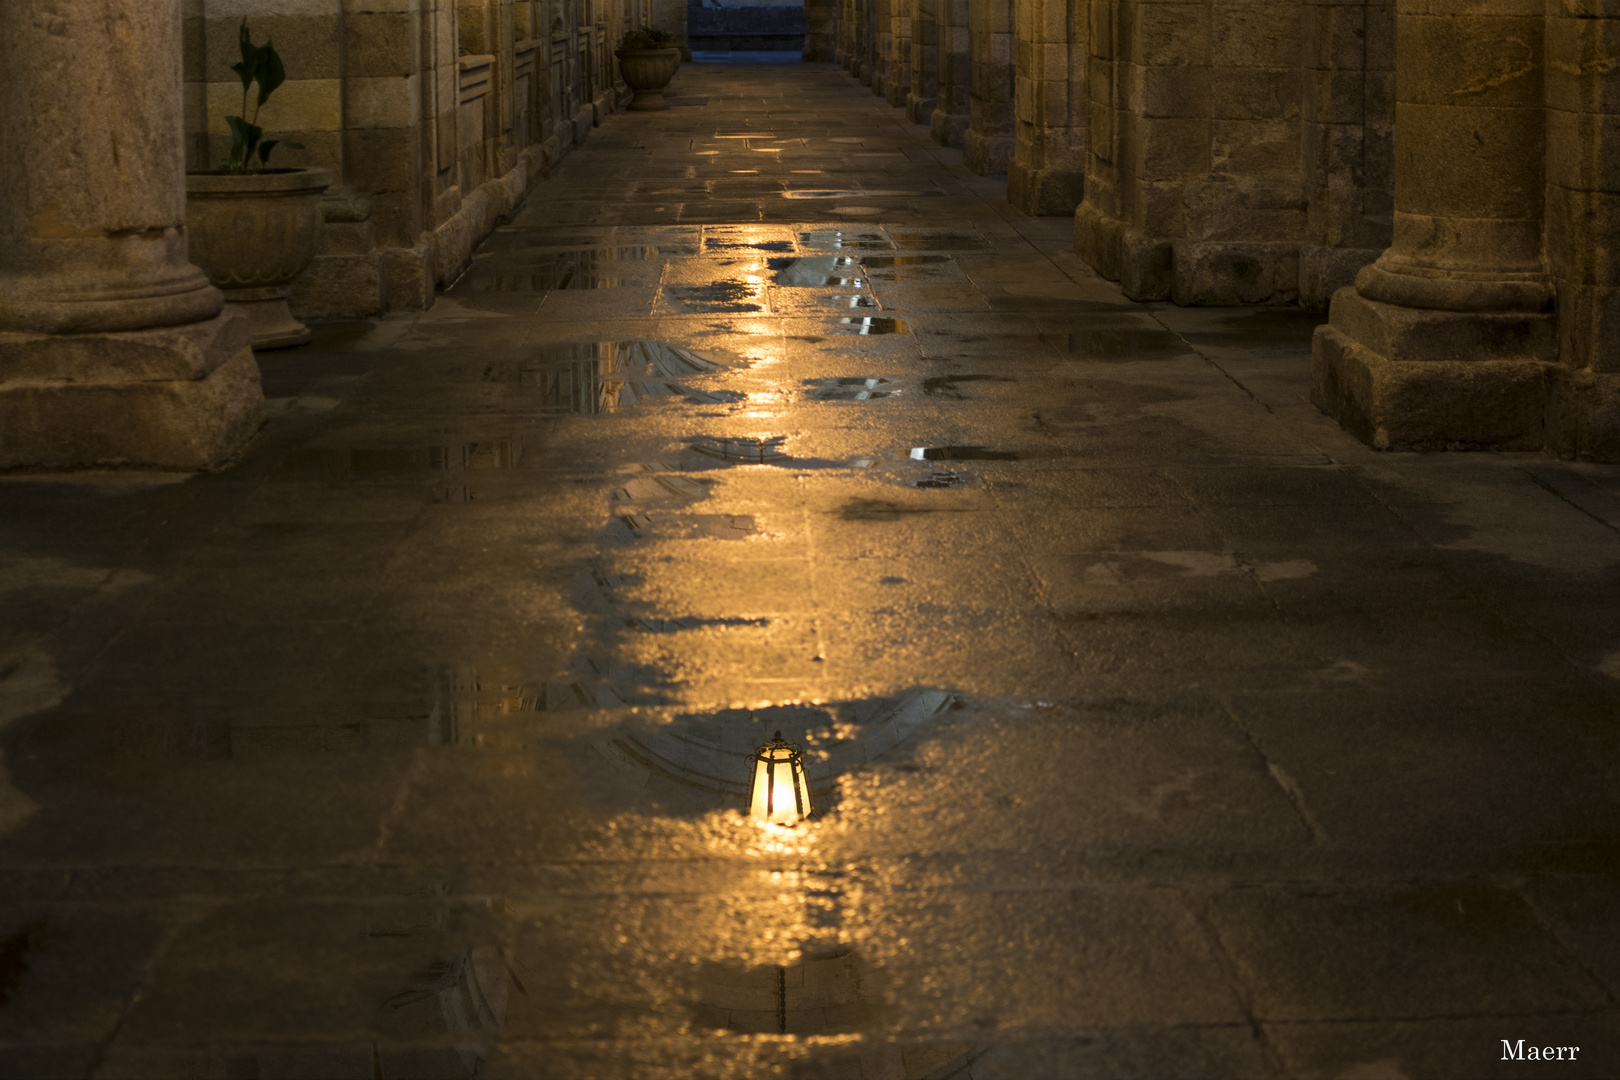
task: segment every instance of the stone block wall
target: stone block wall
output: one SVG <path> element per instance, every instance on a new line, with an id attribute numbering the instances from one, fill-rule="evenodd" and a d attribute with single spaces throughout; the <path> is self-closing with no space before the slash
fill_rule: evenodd
<path id="1" fill-rule="evenodd" d="M 979 175 L 1005 175 L 1013 148 L 1014 49 L 1013 44 L 1013 0 L 974 0 L 969 6 L 970 55 L 969 122 L 963 137 L 964 164 Z"/>
<path id="2" fill-rule="evenodd" d="M 1084 180 L 1088 94 L 1086 74 L 1088 11 L 1086 0 L 1014 0 L 1015 45 L 1014 148 L 1008 167 L 1008 200 L 1029 215 L 1072 215 L 1081 198 Z"/>
<path id="3" fill-rule="evenodd" d="M 1292 303 L 1300 296 L 1300 251 L 1307 229 L 1302 73 L 1304 18 L 1300 0 L 1173 0 L 1169 4 L 1138 0 L 1091 0 L 1089 141 L 1085 198 L 1076 215 L 1076 250 L 1136 299 L 1171 299 L 1183 304 Z M 1359 135 L 1360 99 L 1351 128 Z"/>
<path id="4" fill-rule="evenodd" d="M 804 6 L 805 32 L 802 59 L 807 62 L 835 62 L 838 56 L 840 4 L 835 0 L 807 0 Z"/>
<path id="5" fill-rule="evenodd" d="M 353 317 L 431 305 L 434 294 L 463 270 L 474 247 L 522 197 L 530 182 L 581 142 L 598 121 L 627 97 L 611 52 L 626 28 L 658 21 L 685 40 L 684 4 L 666 0 L 299 0 L 184 0 L 183 49 L 187 166 L 207 169 L 229 153 L 226 117 L 241 109 L 241 85 L 227 65 L 239 58 L 237 32 L 245 16 L 257 43 L 272 38 L 289 75 L 260 113 L 259 122 L 270 134 L 303 143 L 306 149 L 277 148 L 272 164 L 328 166 L 338 180 L 327 194 L 319 254 L 294 288 L 294 312 L 304 317 Z"/>

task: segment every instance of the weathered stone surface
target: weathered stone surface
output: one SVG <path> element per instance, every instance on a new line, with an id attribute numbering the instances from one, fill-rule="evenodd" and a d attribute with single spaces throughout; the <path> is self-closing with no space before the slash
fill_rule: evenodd
<path id="1" fill-rule="evenodd" d="M 1251 304 L 1287 304 L 1296 301 L 1299 276 L 1298 245 L 1286 243 L 1203 242 L 1187 240 L 1171 241 L 1173 267 L 1171 298 L 1179 305 L 1232 306 Z"/>
<path id="2" fill-rule="evenodd" d="M 1380 450 L 1538 450 L 1546 444 L 1545 411 L 1553 365 L 1532 360 L 1392 360 L 1374 352 L 1331 324 L 1316 329 L 1311 402 L 1359 438 Z"/>
<path id="3" fill-rule="evenodd" d="M 218 467 L 235 455 L 260 426 L 264 413 L 258 365 L 249 345 L 246 317 L 228 310 L 205 322 L 150 330 L 78 335 L 0 334 L 0 469 L 28 468 L 59 469 L 125 466 L 196 470 Z"/>
<path id="4" fill-rule="evenodd" d="M 254 349 L 289 347 L 308 341 L 309 329 L 292 317 L 288 304 L 292 283 L 314 259 L 323 222 L 322 196 L 333 180 L 329 169 L 276 169 L 250 174 L 191 173 L 187 175 L 187 227 L 192 239 L 192 256 L 224 294 L 227 303 L 247 315 Z"/>
<path id="5" fill-rule="evenodd" d="M 0 193 L 0 330 L 91 332 L 183 324 L 209 318 L 218 313 L 222 299 L 187 257 L 184 189 L 178 184 L 183 154 L 179 0 L 96 0 L 94 12 L 67 13 L 53 4 L 32 2 L 6 8 L 0 55 Z"/>
<path id="6" fill-rule="evenodd" d="M 690 67 L 677 76 L 709 106 L 614 116 L 532 190 L 435 310 L 319 327 L 309 348 L 261 358 L 272 417 L 227 475 L 0 476 L 0 977 L 0 1076 L 537 1077 L 565 1080 L 1055 1080 L 1082 1077 L 1521 1076 L 1501 1038 L 1584 1048 L 1547 1075 L 1607 1078 L 1620 1058 L 1620 802 L 1616 802 L 1620 469 L 1523 454 L 1377 454 L 1309 408 L 1312 315 L 1277 307 L 1209 309 L 1133 303 L 1067 253 L 1068 221 L 1027 216 L 854 81 L 826 67 Z M 774 730 L 803 741 L 821 803 L 815 821 L 768 831 L 743 816 L 747 753 Z M 1408 362 L 1384 380 L 1425 407 L 1473 394 L 1513 423 L 1495 367 Z M 1096 194 L 1116 253 L 1200 238 L 1143 235 L 1143 209 L 1117 177 Z M 700 452 L 768 436 L 785 461 L 734 465 Z M 863 192 L 849 199 L 785 200 L 783 183 Z"/>

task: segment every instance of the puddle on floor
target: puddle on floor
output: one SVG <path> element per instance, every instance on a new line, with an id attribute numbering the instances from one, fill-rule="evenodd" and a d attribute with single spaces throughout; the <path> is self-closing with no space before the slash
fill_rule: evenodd
<path id="1" fill-rule="evenodd" d="M 754 516 L 748 515 L 698 514 L 654 511 L 649 513 L 622 514 L 609 524 L 606 534 L 609 539 L 623 543 L 653 538 L 686 540 L 701 539 L 742 540 L 759 533 Z"/>
<path id="2" fill-rule="evenodd" d="M 736 365 L 709 359 L 696 352 L 657 341 L 639 340 L 574 343 L 543 348 L 533 363 L 493 363 L 484 370 L 486 380 L 516 383 L 521 393 L 537 395 L 543 410 L 586 415 L 597 414 L 676 397 L 701 405 L 742 399 L 733 392 L 693 390 L 673 380 L 714 374 Z"/>
<path id="3" fill-rule="evenodd" d="M 800 233 L 801 243 L 806 246 L 820 248 L 871 250 L 871 249 L 892 250 L 896 246 L 880 234 L 869 232 L 848 232 L 837 230 L 819 230 Z"/>
<path id="4" fill-rule="evenodd" d="M 922 385 L 923 393 L 930 396 L 936 396 L 965 401 L 968 397 L 960 390 L 959 383 L 984 381 L 993 382 L 1012 382 L 1017 381 L 1011 377 L 977 373 L 955 375 L 937 376 L 925 378 Z"/>
<path id="5" fill-rule="evenodd" d="M 974 251 L 988 249 L 989 243 L 982 235 L 963 233 L 890 230 L 890 235 L 900 250 L 943 251 Z"/>
<path id="6" fill-rule="evenodd" d="M 770 625 L 771 620 L 764 618 L 714 618 L 683 617 L 674 619 L 654 618 L 625 619 L 626 628 L 648 633 L 666 634 L 698 629 L 740 627 L 744 626 L 761 627 Z"/>
<path id="7" fill-rule="evenodd" d="M 735 278 L 703 285 L 672 285 L 666 287 L 669 295 L 684 307 L 703 312 L 758 313 L 764 311 L 764 285 Z"/>
<path id="8" fill-rule="evenodd" d="M 547 249 L 534 254 L 534 271 L 550 273 L 569 268 L 593 273 L 602 262 L 655 260 L 661 255 L 672 253 L 666 246 L 653 244 L 581 247 L 576 249 L 548 240 L 526 242 L 522 245 L 526 250 Z"/>
<path id="9" fill-rule="evenodd" d="M 855 401 L 885 398 L 901 392 L 894 389 L 882 389 L 889 384 L 889 380 L 880 378 L 846 377 L 834 379 L 807 380 L 807 385 L 819 387 L 809 394 L 811 400 L 828 401 Z"/>
<path id="10" fill-rule="evenodd" d="M 961 486 L 965 479 L 961 474 L 948 470 L 931 471 L 926 477 L 914 482 L 913 486 L 922 489 L 932 489 L 951 488 Z"/>
<path id="11" fill-rule="evenodd" d="M 707 1031 L 791 1035 L 828 1035 L 865 1030 L 891 1010 L 876 988 L 876 979 L 848 946 L 807 946 L 800 963 L 748 965 L 741 961 L 703 963 L 696 971 L 695 999 L 690 1006 L 693 1025 Z M 816 1075 L 902 1077 L 923 1074 L 895 1068 L 886 1060 L 881 1074 L 872 1070 L 873 1052 L 867 1051 L 864 1058 L 852 1053 L 836 1072 L 829 1070 Z M 953 1045 L 926 1058 L 930 1066 L 942 1061 L 954 1068 L 969 1063 L 972 1047 L 964 1043 L 960 1048 Z M 946 1076 L 944 1069 L 929 1071 L 928 1076 Z"/>
<path id="12" fill-rule="evenodd" d="M 816 200 L 852 198 L 886 198 L 941 196 L 944 192 L 936 191 L 872 190 L 825 189 L 788 190 L 781 194 L 788 199 Z"/>
<path id="13" fill-rule="evenodd" d="M 508 441 L 496 440 L 437 446 L 358 448 L 307 448 L 290 453 L 282 462 L 288 473 L 314 473 L 334 478 L 392 476 L 457 469 L 479 470 L 516 468 L 522 458 L 523 446 Z"/>
<path id="14" fill-rule="evenodd" d="M 759 241 L 734 240 L 719 238 L 706 238 L 704 242 L 705 251 L 730 250 L 753 250 L 769 252 L 792 252 L 793 242 L 784 240 Z"/>
<path id="15" fill-rule="evenodd" d="M 909 450 L 909 459 L 918 461 L 1019 460 L 1025 455 L 1015 451 L 997 450 L 982 446 L 972 445 L 947 445 L 931 447 L 914 447 Z"/>
<path id="16" fill-rule="evenodd" d="M 897 318 L 883 317 L 853 317 L 840 320 L 834 332 L 862 335 L 907 334 L 911 331 L 906 321 Z"/>
<path id="17" fill-rule="evenodd" d="M 945 255 L 902 255 L 900 256 L 862 256 L 860 260 L 861 265 L 866 268 L 886 268 L 910 266 L 940 264 L 950 262 L 952 257 Z"/>
<path id="18" fill-rule="evenodd" d="M 753 756 L 757 748 L 779 731 L 787 742 L 802 746 L 811 798 L 818 813 L 834 807 L 837 776 L 866 767 L 953 709 L 962 707 L 954 691 L 928 688 L 910 691 L 896 696 L 813 704 L 793 703 L 756 708 L 731 708 L 702 713 L 681 713 L 662 722 L 633 717 L 618 733 L 609 733 L 595 744 L 607 757 L 648 782 L 657 779 L 720 796 L 719 803 L 743 808 L 753 773 Z"/>
<path id="19" fill-rule="evenodd" d="M 784 435 L 766 437 L 724 438 L 702 438 L 688 444 L 689 449 L 705 457 L 728 463 L 759 464 L 772 464 L 785 463 L 792 460 L 783 448 L 788 437 Z"/>
<path id="20" fill-rule="evenodd" d="M 845 256 L 814 256 L 794 259 L 770 259 L 766 265 L 775 272 L 773 280 L 775 285 L 787 287 L 812 287 L 831 286 L 862 288 L 866 286 L 856 259 Z"/>
<path id="21" fill-rule="evenodd" d="M 478 276 L 470 273 L 457 282 L 450 291 L 458 293 L 519 292 L 536 292 L 556 290 L 576 290 L 617 288 L 632 284 L 628 279 L 609 275 L 600 275 L 565 270 L 554 273 Z"/>

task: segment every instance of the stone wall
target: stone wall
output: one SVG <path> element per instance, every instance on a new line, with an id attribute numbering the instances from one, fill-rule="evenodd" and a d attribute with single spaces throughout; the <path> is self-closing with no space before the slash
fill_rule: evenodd
<path id="1" fill-rule="evenodd" d="M 964 165 L 982 175 L 1007 175 L 1007 199 L 1028 214 L 1074 214 L 1076 252 L 1132 298 L 1190 305 L 1296 304 L 1333 314 L 1317 340 L 1315 398 L 1321 407 L 1377 447 L 1551 449 L 1574 456 L 1620 461 L 1620 123 L 1620 35 L 1607 0 L 946 0 L 841 0 L 837 60 L 946 145 L 962 145 Z"/>
<path id="2" fill-rule="evenodd" d="M 365 316 L 396 309 L 423 307 L 469 263 L 472 248 L 513 208 L 531 182 L 586 138 L 591 128 L 627 97 L 611 51 L 627 27 L 658 21 L 684 38 L 684 5 L 650 0 L 186 0 L 183 26 L 188 168 L 209 168 L 229 151 L 225 117 L 241 107 L 241 86 L 227 66 L 237 58 L 237 29 L 245 16 L 256 41 L 273 38 L 289 78 L 266 104 L 258 121 L 272 134 L 303 143 L 306 149 L 277 148 L 274 164 L 328 166 L 339 180 L 327 194 L 319 255 L 294 288 L 294 312 L 305 317 Z"/>

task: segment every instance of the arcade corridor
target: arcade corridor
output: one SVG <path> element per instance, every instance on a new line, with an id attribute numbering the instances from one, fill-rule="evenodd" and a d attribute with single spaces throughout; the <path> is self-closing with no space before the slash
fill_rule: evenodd
<path id="1" fill-rule="evenodd" d="M 1620 467 L 1571 465 L 1544 455 L 1377 454 L 1308 403 L 1313 318 L 1292 309 L 1206 309 L 1131 303 L 1072 254 L 1072 218 L 1026 218 L 948 150 L 833 65 L 685 65 L 664 113 L 610 115 L 479 251 L 470 270 L 425 313 L 318 326 L 312 347 L 258 355 L 272 417 L 239 462 L 212 475 L 115 472 L 0 476 L 0 1076 L 453 1077 L 1032 1080 L 1090 1077 L 1613 1076 L 1620 1072 L 1620 572 Z M 804 747 L 816 816 L 789 830 L 746 817 L 751 752 L 776 732 Z M 1556 1063 L 1503 1060 L 1503 1041 L 1580 1050 Z"/>

